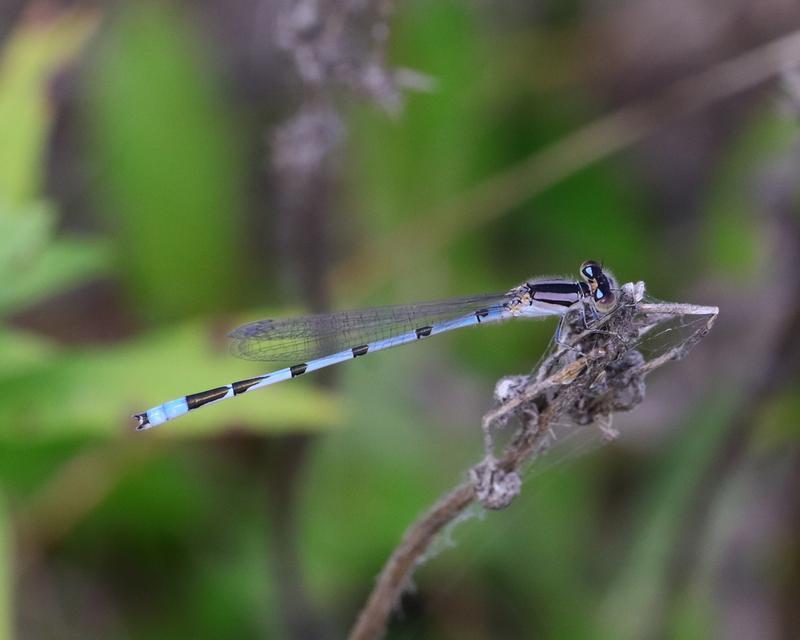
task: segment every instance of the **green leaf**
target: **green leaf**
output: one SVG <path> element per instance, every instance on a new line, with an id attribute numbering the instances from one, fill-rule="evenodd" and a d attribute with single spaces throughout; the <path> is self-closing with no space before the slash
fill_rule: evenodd
<path id="1" fill-rule="evenodd" d="M 13 205 L 18 205 L 38 196 L 41 188 L 43 166 L 42 157 L 53 115 L 48 102 L 48 84 L 55 72 L 74 58 L 97 26 L 96 12 L 74 10 L 47 15 L 31 12 L 29 20 L 24 18 L 10 36 L 0 58 L 0 196 Z"/>
<path id="2" fill-rule="evenodd" d="M 110 256 L 107 245 L 98 239 L 74 237 L 68 237 L 52 240 L 56 219 L 51 207 L 42 201 L 14 207 L 0 201 L 0 277 L 4 283 L 0 291 L 0 315 L 34 302 L 52 292 L 63 289 L 90 276 L 97 276 L 104 272 L 110 261 Z"/>
<path id="3" fill-rule="evenodd" d="M 55 217 L 50 207 L 41 201 L 31 204 L 12 206 L 6 201 L 0 200 L 0 275 L 3 279 L 4 285 L 25 274 L 41 256 L 51 237 L 55 221 Z"/>
<path id="4" fill-rule="evenodd" d="M 105 261 L 101 250 L 92 241 L 66 240 L 52 244 L 57 217 L 50 204 L 40 198 L 44 149 L 52 122 L 52 112 L 48 104 L 48 84 L 55 73 L 75 57 L 97 26 L 97 13 L 89 11 L 67 11 L 48 14 L 38 13 L 22 20 L 9 39 L 0 59 L 0 277 L 3 283 L 0 293 L 0 314 L 6 313 L 99 271 Z"/>
<path id="5" fill-rule="evenodd" d="M 90 277 L 97 277 L 107 272 L 111 259 L 110 247 L 106 241 L 96 238 L 90 239 L 74 237 L 60 238 L 48 246 L 36 262 L 24 270 L 5 279 L 6 284 L 0 291 L 0 315 L 33 303 L 54 292 L 64 290 L 85 280 Z"/>

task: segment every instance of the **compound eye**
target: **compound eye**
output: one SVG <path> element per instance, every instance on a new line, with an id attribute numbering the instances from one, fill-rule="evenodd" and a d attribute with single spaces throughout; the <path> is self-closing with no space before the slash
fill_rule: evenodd
<path id="1" fill-rule="evenodd" d="M 609 291 L 604 291 L 600 288 L 596 288 L 593 294 L 593 297 L 598 307 L 602 310 L 606 310 L 610 309 L 615 305 L 616 297 L 614 293 Z"/>
<path id="2" fill-rule="evenodd" d="M 602 272 L 600 265 L 595 261 L 585 261 L 581 266 L 580 272 L 585 279 L 589 281 L 597 280 L 601 276 Z"/>

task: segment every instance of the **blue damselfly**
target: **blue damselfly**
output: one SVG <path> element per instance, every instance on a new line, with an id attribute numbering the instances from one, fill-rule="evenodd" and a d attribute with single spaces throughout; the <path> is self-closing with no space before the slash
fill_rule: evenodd
<path id="1" fill-rule="evenodd" d="M 588 326 L 587 309 L 593 319 L 612 310 L 617 302 L 614 279 L 596 261 L 586 261 L 580 267 L 581 281 L 547 278 L 529 280 L 503 294 L 491 294 L 433 302 L 313 315 L 291 319 L 263 320 L 243 325 L 231 333 L 233 354 L 248 360 L 298 362 L 291 366 L 269 373 L 175 399 L 135 415 L 138 431 L 154 427 L 201 407 L 339 363 L 382 350 L 420 340 L 456 329 L 514 318 L 563 317 L 572 310 L 580 310 Z"/>

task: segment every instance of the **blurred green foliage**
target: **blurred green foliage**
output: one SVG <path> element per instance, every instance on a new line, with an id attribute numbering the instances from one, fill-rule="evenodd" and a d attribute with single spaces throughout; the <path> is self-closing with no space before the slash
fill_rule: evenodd
<path id="1" fill-rule="evenodd" d="M 86 121 L 95 145 L 94 160 L 101 171 L 105 197 L 100 208 L 117 228 L 115 248 L 120 276 L 125 280 L 140 315 L 149 320 L 175 319 L 202 312 L 219 312 L 235 301 L 240 264 L 238 247 L 242 241 L 243 165 L 237 151 L 234 112 L 224 104 L 220 86 L 208 73 L 210 58 L 174 6 L 138 2 L 125 9 L 105 35 L 90 77 L 92 102 Z"/>
<path id="2" fill-rule="evenodd" d="M 216 64 L 218 56 L 187 13 L 171 3 L 128 3 L 99 27 L 97 15 L 77 12 L 43 24 L 20 22 L 0 52 L 0 316 L 9 321 L 0 326 L 0 477 L 6 497 L 0 512 L 0 638 L 11 635 L 13 544 L 6 519 L 29 523 L 66 614 L 50 616 L 75 636 L 150 638 L 283 637 L 278 584 L 268 578 L 277 548 L 264 505 L 264 477 L 250 459 L 268 434 L 326 433 L 313 447 L 299 497 L 297 541 L 313 600 L 342 630 L 350 624 L 387 554 L 411 520 L 480 455 L 479 415 L 489 402 L 497 375 L 530 369 L 551 338 L 553 323 L 511 325 L 448 337 L 342 368 L 339 388 L 325 391 L 306 378 L 199 412 L 165 429 L 134 437 L 129 414 L 173 397 L 263 372 L 263 366 L 228 357 L 220 330 L 247 319 L 290 314 L 293 310 L 246 299 L 264 275 L 263 261 L 243 250 L 255 226 L 247 217 L 245 137 L 262 136 L 270 122 L 248 131 Z M 398 302 L 506 288 L 532 274 L 573 271 L 586 258 L 604 259 L 624 279 L 646 279 L 658 297 L 670 297 L 706 275 L 754 276 L 759 258 L 758 224 L 747 196 L 752 175 L 796 140 L 796 124 L 778 118 L 771 106 L 759 111 L 721 159 L 688 243 L 665 240 L 661 221 L 645 213 L 650 195 L 638 168 L 619 158 L 590 166 L 482 228 L 463 228 L 457 212 L 436 222 L 446 241 L 420 261 L 402 231 L 415 224 L 423 241 L 430 214 L 460 191 L 513 165 L 585 122 L 599 111 L 585 91 L 560 75 L 573 67 L 562 39 L 522 46 L 531 37 L 487 33 L 465 2 L 416 2 L 401 6 L 392 32 L 393 59 L 435 77 L 436 91 L 409 95 L 404 113 L 393 121 L 369 105 L 346 106 L 348 130 L 346 180 L 354 233 L 349 251 L 377 240 L 393 248 L 347 282 L 348 304 Z M 410 616 L 390 637 L 639 638 L 645 634 L 661 595 L 670 552 L 694 483 L 722 439 L 733 408 L 731 397 L 713 397 L 657 456 L 629 462 L 641 484 L 628 490 L 626 509 L 612 511 L 613 453 L 598 454 L 535 478 L 511 509 L 461 525 L 417 577 L 433 613 Z M 44 185 L 47 146 L 54 124 L 47 98 L 52 75 L 72 63 L 82 47 L 80 128 L 92 181 L 92 232 L 67 224 Z M 79 291 L 100 279 L 117 292 L 125 330 L 114 340 L 67 341 L 25 328 L 19 316 L 51 298 Z M 701 590 L 668 616 L 676 637 L 707 637 L 713 629 L 713 613 Z M 775 448 L 796 437 L 797 402 L 789 396 L 772 408 L 762 446 Z M 359 284 L 386 265 L 399 275 L 362 294 Z M 100 307 L 83 313 L 89 331 L 110 321 Z M 80 618 L 98 599 L 107 607 L 107 619 Z M 553 22 L 567 30 L 574 3 L 567 10 L 552 8 Z"/>
<path id="3" fill-rule="evenodd" d="M 21 26 L 8 41 L 0 57 L 0 277 L 4 283 L 0 295 L 0 314 L 6 314 L 46 295 L 70 286 L 103 268 L 107 256 L 100 241 L 88 241 L 69 236 L 55 237 L 56 215 L 43 192 L 44 155 L 51 124 L 48 85 L 56 71 L 74 56 L 98 24 L 92 13 L 74 13 L 47 25 L 31 24 Z"/>
<path id="4" fill-rule="evenodd" d="M 753 278 L 757 276 L 757 266 L 768 257 L 758 253 L 764 249 L 752 240 L 759 236 L 758 218 L 751 213 L 757 207 L 756 194 L 767 187 L 757 183 L 771 167 L 776 167 L 786 156 L 795 153 L 797 124 L 778 111 L 774 103 L 769 103 L 753 116 L 720 161 L 718 172 L 706 206 L 709 223 L 708 237 L 710 266 L 737 278 Z"/>
<path id="5" fill-rule="evenodd" d="M 30 441 L 34 438 L 65 437 L 73 433 L 103 435 L 122 434 L 129 425 L 128 418 L 139 406 L 141 396 L 156 398 L 170 389 L 177 396 L 186 386 L 199 389 L 215 376 L 222 380 L 242 378 L 247 368 L 255 376 L 264 366 L 238 364 L 223 350 L 215 349 L 209 343 L 207 327 L 194 322 L 151 333 L 141 339 L 115 348 L 70 349 L 55 354 L 42 351 L 34 362 L 24 341 L 10 340 L 14 345 L 7 350 L 11 357 L 17 357 L 17 364 L 3 386 L 8 397 L 0 406 L 0 421 L 8 426 L 2 435 Z M 251 423 L 254 430 L 288 430 L 324 427 L 338 421 L 338 406 L 334 399 L 320 392 L 312 393 L 306 385 L 287 386 L 271 396 L 269 402 L 241 402 L 235 414 L 227 414 L 227 419 Z M 219 418 L 211 410 L 208 415 L 174 434 L 179 437 L 219 431 Z M 31 399 L 40 397 L 41 389 L 47 389 L 48 401 L 34 403 Z M 146 372 L 137 378 L 135 389 L 131 387 L 131 371 Z M 149 374 L 151 368 L 158 368 L 157 374 Z"/>
<path id="6" fill-rule="evenodd" d="M 0 165 L 0 192 L 8 206 L 18 206 L 40 197 L 43 185 L 42 174 L 44 166 L 42 160 L 50 128 L 50 111 L 48 85 L 56 71 L 74 56 L 96 27 L 96 16 L 88 13 L 73 13 L 51 25 L 37 25 L 33 21 L 19 28 L 5 44 L 0 67 Z"/>
<path id="7" fill-rule="evenodd" d="M 13 630 L 13 595 L 14 583 L 12 559 L 13 555 L 13 546 L 12 533 L 5 501 L 0 502 L 0 639 L 5 640 L 14 637 Z"/>

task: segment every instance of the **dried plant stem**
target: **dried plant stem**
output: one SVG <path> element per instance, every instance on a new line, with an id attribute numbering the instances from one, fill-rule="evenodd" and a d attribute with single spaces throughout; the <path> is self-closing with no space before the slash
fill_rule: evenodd
<path id="1" fill-rule="evenodd" d="M 407 530 L 400 543 L 388 559 L 366 604 L 362 610 L 350 635 L 350 640 L 366 640 L 382 637 L 393 609 L 407 585 L 414 569 L 443 528 L 458 517 L 476 498 L 475 489 L 471 483 L 464 482 L 441 498 L 416 522 Z"/>
<path id="2" fill-rule="evenodd" d="M 444 528 L 457 520 L 467 507 L 476 502 L 489 509 L 506 508 L 521 490 L 520 474 L 525 465 L 549 445 L 553 426 L 562 421 L 572 421 L 579 429 L 609 425 L 612 412 L 633 408 L 643 397 L 643 376 L 658 365 L 684 357 L 690 348 L 709 331 L 719 310 L 714 307 L 697 307 L 690 305 L 642 303 L 643 283 L 625 285 L 622 290 L 623 302 L 618 310 L 604 319 L 603 330 L 586 330 L 579 317 L 568 326 L 569 346 L 557 348 L 543 360 L 531 375 L 516 377 L 510 387 L 501 381 L 496 392 L 500 404 L 484 416 L 482 424 L 486 440 L 486 456 L 468 472 L 469 479 L 442 496 L 426 513 L 410 526 L 384 566 L 369 597 L 350 634 L 350 640 L 372 640 L 383 635 L 393 609 L 409 583 L 412 573 L 427 556 L 427 552 Z M 690 335 L 681 337 L 680 343 L 647 361 L 636 348 L 636 342 L 670 318 L 687 315 L 708 316 L 706 322 L 698 321 Z M 493 427 L 507 424 L 514 417 L 520 418 L 520 425 L 499 459 L 494 456 Z"/>
<path id="3" fill-rule="evenodd" d="M 382 569 L 375 586 L 350 635 L 350 640 L 369 640 L 381 637 L 385 630 L 392 610 L 409 583 L 411 575 L 442 530 L 457 519 L 460 514 L 477 499 L 474 482 L 463 482 L 443 496 L 420 518 L 410 526 Z M 564 402 L 560 400 L 539 416 L 535 427 L 526 433 L 526 437 L 518 440 L 515 445 L 510 446 L 503 457 L 496 465 L 507 473 L 515 472 L 529 459 L 540 439 L 547 432 L 550 422 L 559 412 Z"/>

